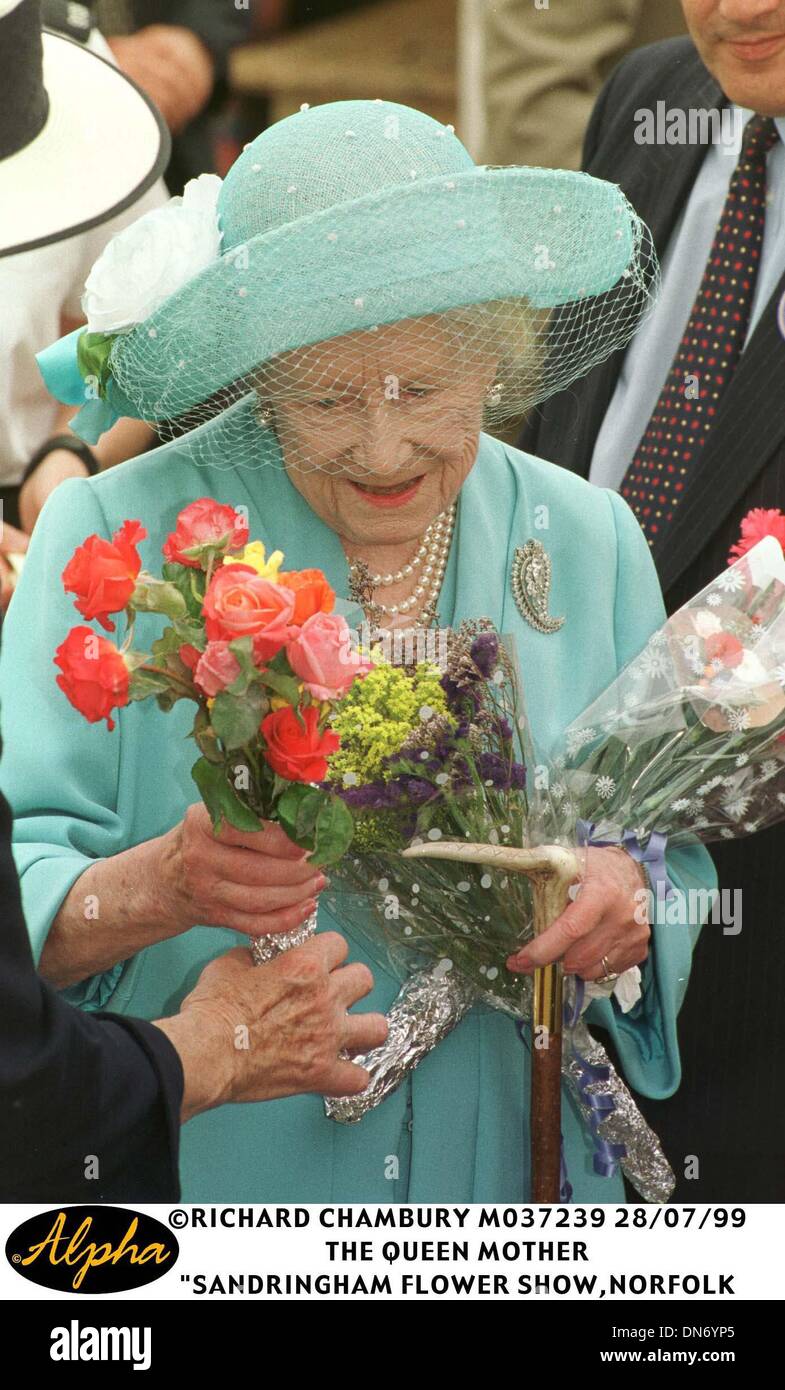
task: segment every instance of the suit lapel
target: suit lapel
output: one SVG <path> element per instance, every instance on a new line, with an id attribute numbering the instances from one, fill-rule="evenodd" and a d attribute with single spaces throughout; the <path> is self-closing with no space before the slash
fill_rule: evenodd
<path id="1" fill-rule="evenodd" d="M 652 546 L 663 590 L 667 591 L 721 525 L 785 438 L 785 346 L 777 322 L 777 308 L 785 289 L 784 275 L 755 329 L 721 401 L 717 417 L 671 525 L 659 543 Z"/>

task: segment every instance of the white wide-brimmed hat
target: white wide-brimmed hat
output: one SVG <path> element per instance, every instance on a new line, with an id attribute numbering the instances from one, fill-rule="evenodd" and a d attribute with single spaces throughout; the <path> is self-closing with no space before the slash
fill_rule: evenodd
<path id="1" fill-rule="evenodd" d="M 133 205 L 163 172 L 169 159 L 170 137 L 162 117 L 147 96 L 115 66 L 80 43 L 41 28 L 40 0 L 0 0 L 0 85 L 4 96 L 0 125 L 0 255 L 8 255 L 41 246 L 90 229 Z"/>

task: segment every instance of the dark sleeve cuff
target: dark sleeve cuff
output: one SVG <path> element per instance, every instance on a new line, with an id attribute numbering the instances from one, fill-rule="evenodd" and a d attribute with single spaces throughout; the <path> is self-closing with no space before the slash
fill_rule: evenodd
<path id="1" fill-rule="evenodd" d="M 107 1023 L 118 1025 L 131 1034 L 148 1058 L 158 1079 L 160 1103 L 164 1111 L 170 1159 L 172 1200 L 177 1201 L 180 1197 L 179 1166 L 180 1116 L 184 1087 L 184 1075 L 181 1060 L 175 1048 L 163 1031 L 148 1021 L 109 1012 L 100 1012 L 93 1015 Z"/>

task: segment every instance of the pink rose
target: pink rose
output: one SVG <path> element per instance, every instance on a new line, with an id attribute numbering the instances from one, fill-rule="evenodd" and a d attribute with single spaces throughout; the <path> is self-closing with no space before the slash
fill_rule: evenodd
<path id="1" fill-rule="evenodd" d="M 295 594 L 289 589 L 261 578 L 252 567 L 241 563 L 220 567 L 212 579 L 202 604 L 208 641 L 228 641 L 247 636 L 253 637 L 254 660 L 259 663 L 271 660 L 292 635 L 291 621 L 295 604 Z"/>
<path id="2" fill-rule="evenodd" d="M 213 498 L 203 497 L 186 506 L 178 515 L 175 530 L 169 534 L 162 548 L 164 557 L 168 561 L 195 568 L 205 568 L 211 556 L 233 550 L 241 550 L 246 545 L 249 535 L 247 522 L 230 506 L 218 503 Z"/>
<path id="3" fill-rule="evenodd" d="M 232 683 L 240 673 L 239 662 L 226 641 L 217 640 L 208 642 L 206 649 L 201 655 L 195 669 L 194 682 L 207 697 L 214 697 Z"/>
<path id="4" fill-rule="evenodd" d="M 364 660 L 351 644 L 351 632 L 344 618 L 339 615 L 320 612 L 310 617 L 302 626 L 297 636 L 287 643 L 286 654 L 293 671 L 304 683 L 306 688 L 315 699 L 326 700 L 344 695 L 356 678 L 363 676 L 371 669 L 371 664 Z"/>

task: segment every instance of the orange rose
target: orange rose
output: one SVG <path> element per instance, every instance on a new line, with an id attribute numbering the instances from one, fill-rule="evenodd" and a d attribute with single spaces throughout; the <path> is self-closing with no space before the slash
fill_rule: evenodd
<path id="1" fill-rule="evenodd" d="M 318 726 L 319 712 L 313 704 L 301 711 L 305 726 L 303 730 L 293 708 L 288 705 L 268 714 L 261 723 L 261 731 L 267 745 L 263 756 L 278 775 L 290 781 L 311 782 L 323 781 L 327 775 L 327 758 L 339 748 L 340 736 L 329 729 L 320 733 Z"/>
<path id="2" fill-rule="evenodd" d="M 90 722 L 97 722 L 105 718 L 110 731 L 115 727 L 110 715 L 111 709 L 127 705 L 129 693 L 129 672 L 121 653 L 112 642 L 85 626 L 80 626 L 71 630 L 56 652 L 54 660 L 62 673 L 56 677 L 56 682 L 73 706 Z"/>
<path id="3" fill-rule="evenodd" d="M 127 520 L 114 534 L 111 542 L 95 534 L 91 535 L 76 551 L 62 573 L 62 580 L 65 590 L 75 595 L 75 607 L 85 619 L 97 619 L 107 631 L 114 631 L 115 624 L 107 620 L 106 614 L 118 612 L 125 608 L 133 593 L 141 566 L 141 561 L 135 545 L 148 534 L 139 522 Z"/>
<path id="4" fill-rule="evenodd" d="M 290 572 L 281 572 L 278 577 L 279 584 L 291 590 L 295 595 L 295 604 L 292 622 L 297 625 L 301 625 L 309 618 L 319 612 L 331 613 L 335 602 L 335 594 L 321 570 L 313 568 Z"/>

